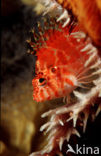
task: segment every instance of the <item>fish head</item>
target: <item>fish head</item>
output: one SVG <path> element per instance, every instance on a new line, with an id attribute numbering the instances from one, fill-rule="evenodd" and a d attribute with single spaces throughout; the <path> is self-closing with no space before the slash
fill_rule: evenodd
<path id="1" fill-rule="evenodd" d="M 36 68 L 37 69 L 37 73 L 35 77 L 32 81 L 32 82 L 34 89 L 33 96 L 34 100 L 36 100 L 38 102 L 49 100 L 65 96 L 66 95 L 72 91 L 70 90 L 73 90 L 75 82 L 76 84 L 76 79 L 74 75 L 73 77 L 73 74 L 68 71 L 68 68 L 61 65 L 62 66 L 55 66 L 51 64 L 49 67 L 49 61 L 48 63 L 48 67 L 46 66 L 45 66 L 46 68 L 38 70 L 40 69 Z"/>

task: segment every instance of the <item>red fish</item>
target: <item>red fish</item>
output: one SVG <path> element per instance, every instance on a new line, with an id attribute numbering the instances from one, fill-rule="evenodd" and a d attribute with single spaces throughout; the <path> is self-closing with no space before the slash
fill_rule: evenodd
<path id="1" fill-rule="evenodd" d="M 78 25 L 76 25 L 73 29 L 71 33 L 70 32 L 70 27 L 66 28 L 68 27 L 63 28 L 61 24 L 59 24 L 58 29 L 55 25 L 56 28 L 52 27 L 52 26 L 45 31 L 45 33 L 40 36 L 38 43 L 40 42 L 41 43 L 41 47 L 40 48 L 32 42 L 29 43 L 32 47 L 36 46 L 37 50 L 36 54 L 37 58 L 36 62 L 35 71 L 36 75 L 32 81 L 32 82 L 34 89 L 33 95 L 34 99 L 35 100 L 39 102 L 40 101 L 50 100 L 55 98 L 67 96 L 76 88 L 79 87 L 86 87 L 86 84 L 89 83 L 90 79 L 89 78 L 93 75 L 88 71 L 92 68 L 94 61 L 99 58 L 98 57 L 96 48 L 93 46 L 90 39 L 86 37 L 86 36 L 80 29 Z"/>

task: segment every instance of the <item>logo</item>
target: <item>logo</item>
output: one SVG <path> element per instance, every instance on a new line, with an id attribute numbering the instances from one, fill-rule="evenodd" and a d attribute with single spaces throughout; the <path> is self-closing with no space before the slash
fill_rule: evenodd
<path id="1" fill-rule="evenodd" d="M 75 151 L 73 148 L 70 144 L 66 145 L 68 146 L 68 150 L 67 150 L 66 154 L 70 152 L 76 154 L 80 154 L 78 155 L 82 154 L 80 155 L 85 154 L 87 154 L 85 155 L 89 154 L 92 155 L 90 154 L 95 155 L 100 154 L 100 148 L 98 147 L 86 147 L 85 145 L 81 146 L 80 147 L 77 143 L 76 146 Z"/>

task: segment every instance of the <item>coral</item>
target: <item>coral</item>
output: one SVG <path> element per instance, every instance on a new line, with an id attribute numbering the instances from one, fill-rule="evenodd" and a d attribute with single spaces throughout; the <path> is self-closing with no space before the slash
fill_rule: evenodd
<path id="1" fill-rule="evenodd" d="M 8 110 L 10 109 L 6 107 L 2 107 L 2 115 L 1 113 L 2 117 L 1 122 L 2 129 L 6 129 L 4 130 L 8 132 L 6 132 L 9 137 L 9 143 L 11 146 L 15 146 L 17 148 L 22 151 L 26 151 L 24 152 L 27 153 L 30 151 L 31 147 L 31 139 L 33 135 L 34 133 L 35 135 L 35 128 L 32 122 L 27 119 L 22 113 L 16 110 L 12 111 L 14 110 Z M 12 114 L 12 116 L 9 115 Z"/>
<path id="2" fill-rule="evenodd" d="M 68 104 L 64 106 L 58 108 L 54 110 L 49 111 L 42 115 L 42 117 L 50 116 L 50 118 L 49 122 L 42 126 L 40 130 L 42 131 L 46 129 L 46 133 L 49 132 L 48 141 L 49 141 L 47 145 L 42 151 L 42 153 L 49 153 L 53 151 L 58 148 L 60 148 L 60 152 L 62 150 L 62 146 L 65 140 L 69 141 L 69 140 L 73 133 L 74 134 L 80 137 L 80 133 L 77 131 L 77 127 L 80 126 L 84 127 L 83 128 L 83 132 L 85 132 L 88 118 L 92 118 L 92 120 L 94 120 L 101 110 L 101 98 L 98 99 L 97 96 L 99 89 L 98 90 L 96 86 L 90 93 L 84 96 L 83 97 L 84 100 L 70 105 L 68 107 Z M 101 88 L 101 80 L 100 83 L 100 90 Z M 93 108 L 96 106 L 98 108 Z M 82 116 L 83 113 L 83 118 Z M 93 93 L 93 97 L 92 95 Z"/>

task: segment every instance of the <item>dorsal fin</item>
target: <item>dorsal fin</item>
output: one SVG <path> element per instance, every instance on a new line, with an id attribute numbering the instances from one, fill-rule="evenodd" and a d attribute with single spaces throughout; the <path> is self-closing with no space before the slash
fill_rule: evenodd
<path id="1" fill-rule="evenodd" d="M 54 34 L 54 30 L 56 30 L 61 31 L 60 27 L 62 27 L 62 23 L 63 23 L 62 21 L 59 23 L 56 22 L 56 18 L 52 18 L 51 17 L 47 18 L 42 18 L 42 22 L 38 21 L 37 22 L 36 26 L 37 25 L 36 29 L 35 27 L 30 30 L 30 36 L 31 36 L 29 40 L 27 40 L 27 46 L 28 50 L 27 52 L 32 54 L 36 54 L 36 53 L 40 48 L 45 46 L 46 41 L 48 40 L 48 36 L 50 36 L 53 32 Z M 71 33 L 75 26 L 76 25 L 72 22 L 69 26 L 68 24 L 68 27 L 70 31 L 70 33 Z"/>

